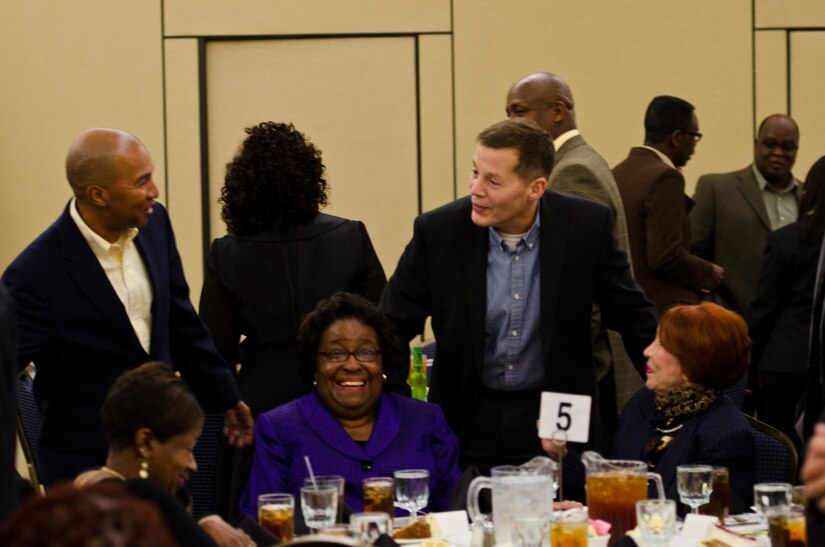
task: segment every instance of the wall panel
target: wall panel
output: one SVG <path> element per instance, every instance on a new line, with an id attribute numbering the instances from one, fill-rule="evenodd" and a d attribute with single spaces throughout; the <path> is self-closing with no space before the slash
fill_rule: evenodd
<path id="1" fill-rule="evenodd" d="M 794 0 L 790 2 L 786 0 L 754 0 L 755 20 L 756 28 L 792 28 L 825 27 L 825 3 L 821 0 Z"/>
<path id="2" fill-rule="evenodd" d="M 25 0 L 4 0 L 0 9 L 0 67 L 3 71 L 0 92 L 0 176 L 3 186 L 3 204 L 0 208 L 0 230 L 4 234 L 0 249 L 0 263 L 3 267 L 60 214 L 71 193 L 65 178 L 64 160 L 70 142 L 80 131 L 93 126 L 118 127 L 134 133 L 145 142 L 152 154 L 156 170 L 156 180 L 164 200 L 163 109 L 160 8 L 158 2 L 134 2 L 125 9 L 123 4 L 104 0 L 80 0 L 69 2 L 32 2 Z"/>
<path id="3" fill-rule="evenodd" d="M 767 116 L 774 113 L 788 113 L 788 73 L 787 50 L 787 32 L 782 30 L 774 31 L 755 31 L 755 102 L 754 136 L 759 123 Z"/>
<path id="4" fill-rule="evenodd" d="M 217 237 L 225 232 L 216 203 L 226 164 L 233 156 L 244 137 L 244 127 L 268 120 L 292 122 L 322 150 L 331 189 L 329 213 L 364 221 L 387 273 L 393 271 L 404 245 L 412 234 L 412 221 L 418 209 L 418 182 L 416 128 L 415 40 L 411 37 L 387 38 L 361 38 L 211 42 L 207 48 L 207 73 L 211 202 L 215 204 L 212 215 L 212 234 Z"/>
<path id="5" fill-rule="evenodd" d="M 380 33 L 441 32 L 450 30 L 450 0 L 386 0 L 366 2 L 361 0 L 246 0 L 164 0 L 165 36 L 197 35 L 202 36 L 237 35 L 347 34 Z"/>
<path id="6" fill-rule="evenodd" d="M 579 126 L 586 138 L 613 165 L 625 158 L 630 147 L 642 143 L 644 109 L 656 94 L 670 94 L 685 98 L 696 105 L 701 131 L 706 135 L 685 171 L 690 192 L 698 176 L 707 172 L 740 168 L 750 161 L 752 103 L 751 0 L 726 1 L 696 0 L 687 11 L 683 5 L 645 0 L 629 2 L 518 0 L 454 0 L 457 140 L 457 173 L 467 171 L 476 133 L 488 125 L 503 118 L 506 93 L 511 84 L 525 74 L 543 70 L 560 73 L 571 85 L 575 100 Z"/>
<path id="7" fill-rule="evenodd" d="M 166 122 L 168 187 L 167 200 L 170 213 L 174 216 L 176 238 L 190 290 L 193 303 L 198 304 L 203 278 L 203 239 L 201 201 L 200 130 L 198 52 L 198 39 L 168 39 L 164 41 L 165 55 Z"/>
<path id="8" fill-rule="evenodd" d="M 453 165 L 454 157 L 453 137 L 454 133 L 454 115 L 453 106 L 451 37 L 446 35 L 431 35 L 419 37 L 419 90 L 421 145 L 422 212 L 427 211 L 453 200 L 456 194 L 453 181 L 463 190 L 464 172 L 455 176 Z"/>
<path id="9" fill-rule="evenodd" d="M 791 114 L 800 125 L 800 147 L 794 172 L 798 178 L 804 178 L 811 166 L 817 159 L 825 154 L 825 101 L 823 101 L 823 67 L 825 67 L 825 31 L 818 32 L 792 32 L 791 37 Z"/>

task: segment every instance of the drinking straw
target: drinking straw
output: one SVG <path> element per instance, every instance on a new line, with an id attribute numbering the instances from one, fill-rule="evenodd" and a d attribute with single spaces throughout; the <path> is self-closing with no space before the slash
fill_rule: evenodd
<path id="1" fill-rule="evenodd" d="M 305 462 L 313 487 L 317 488 L 317 485 L 314 473 L 308 456 L 305 455 L 304 458 Z"/>

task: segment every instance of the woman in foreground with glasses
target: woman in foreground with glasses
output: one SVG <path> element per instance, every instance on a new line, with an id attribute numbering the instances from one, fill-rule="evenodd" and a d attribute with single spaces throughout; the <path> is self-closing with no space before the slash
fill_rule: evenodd
<path id="1" fill-rule="evenodd" d="M 258 495 L 274 492 L 291 493 L 297 499 L 309 473 L 304 458 L 308 457 L 316 475 L 340 475 L 346 479 L 344 501 L 353 512 L 363 509 L 361 485 L 363 479 L 371 477 L 392 477 L 394 471 L 402 469 L 421 469 L 429 471 L 429 511 L 446 510 L 450 494 L 460 475 L 458 464 L 459 444 L 438 406 L 391 393 L 384 389 L 384 369 L 391 366 L 406 368 L 403 355 L 384 317 L 375 305 L 360 296 L 339 292 L 320 303 L 303 321 L 299 333 L 301 367 L 314 381 L 315 388 L 307 395 L 262 414 L 256 422 L 255 455 L 249 481 L 240 503 L 241 513 L 257 516 Z"/>

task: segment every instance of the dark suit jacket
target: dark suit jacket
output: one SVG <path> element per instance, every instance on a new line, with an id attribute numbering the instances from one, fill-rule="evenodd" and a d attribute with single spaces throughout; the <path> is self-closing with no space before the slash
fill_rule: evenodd
<path id="1" fill-rule="evenodd" d="M 528 304 L 540 307 L 543 364 L 545 369 L 545 390 L 590 395 L 595 395 L 595 375 L 592 360 L 590 319 L 593 301 L 600 305 L 604 326 L 621 333 L 629 354 L 640 371 L 644 365 L 643 350 L 655 337 L 656 317 L 654 310 L 632 278 L 625 254 L 618 246 L 612 232 L 612 213 L 601 204 L 548 190 L 539 203 L 541 292 L 540 301 Z M 406 342 L 422 331 L 425 319 L 430 315 L 437 345 L 429 395 L 430 400 L 440 404 L 453 430 L 462 437 L 479 390 L 484 357 L 486 311 L 486 274 L 489 231 L 472 223 L 470 198 L 466 197 L 419 216 L 415 221 L 413 238 L 406 248 L 382 296 L 381 304 L 399 338 Z"/>
<path id="2" fill-rule="evenodd" d="M 758 280 L 768 236 L 771 231 L 771 226 L 760 190 L 751 166 L 731 173 L 705 175 L 699 178 L 694 196 L 696 204 L 691 212 L 692 248 L 696 254 L 725 268 L 725 279 L 716 296 L 720 303 L 747 316 L 750 304 L 756 296 Z M 801 187 L 796 190 L 797 201 L 801 196 Z"/>
<path id="3" fill-rule="evenodd" d="M 711 263 L 690 254 L 690 227 L 687 213 L 691 205 L 690 200 L 684 193 L 684 179 L 681 173 L 665 164 L 653 151 L 645 148 L 634 147 L 627 158 L 612 170 L 625 207 L 630 240 L 630 247 L 636 280 L 656 306 L 660 314 L 676 304 L 695 304 L 701 302 L 702 290 L 712 290 L 716 286 Z"/>
<path id="4" fill-rule="evenodd" d="M 800 223 L 794 223 L 770 234 L 766 250 L 756 298 L 753 302 L 748 319 L 750 335 L 753 342 L 750 374 L 757 372 L 779 372 L 804 374 L 807 370 L 810 326 L 813 294 L 819 250 L 821 241 L 811 242 L 800 239 Z"/>
<path id="5" fill-rule="evenodd" d="M 808 389 L 803 408 L 804 413 L 803 432 L 802 438 L 805 443 L 812 436 L 814 424 L 819 421 L 825 421 L 825 398 L 823 394 L 823 350 L 825 346 L 825 330 L 825 319 L 822 314 L 825 310 L 825 239 L 823 239 L 823 245 L 820 249 L 816 273 L 811 320 L 808 375 Z"/>
<path id="6" fill-rule="evenodd" d="M 2 408 L 0 415 L 0 486 L 0 519 L 0 523 L 17 504 L 17 489 L 12 486 L 17 484 L 18 478 L 15 467 L 16 426 L 17 422 L 16 385 L 17 364 L 15 360 L 15 353 L 14 318 L 11 299 L 5 289 L 0 285 L 0 404 Z"/>
<path id="7" fill-rule="evenodd" d="M 238 383 L 243 399 L 257 415 L 308 392 L 312 379 L 298 370 L 297 329 L 304 315 L 313 310 L 319 301 L 341 290 L 360 294 L 377 303 L 387 281 L 363 223 L 319 213 L 311 223 L 293 229 L 284 234 L 266 233 L 245 237 L 225 236 L 214 241 L 209 255 L 199 311 L 210 330 L 221 354 L 230 363 L 242 363 Z M 238 354 L 240 335 L 247 336 Z"/>
<path id="8" fill-rule="evenodd" d="M 676 489 L 676 467 L 685 464 L 701 464 L 727 466 L 730 474 L 730 491 L 738 496 L 731 496 L 731 513 L 746 511 L 752 502 L 753 486 L 756 480 L 755 467 L 756 448 L 751 428 L 743 414 L 729 398 L 723 396 L 704 412 L 689 418 L 678 432 L 653 471 L 660 473 L 667 496 L 678 500 Z M 654 404 L 655 392 L 643 387 L 625 406 L 620 418 L 612 459 L 643 460 L 644 447 L 651 437 L 656 420 L 656 413 Z M 733 501 L 737 498 L 744 503 L 740 507 L 733 506 Z"/>
<path id="9" fill-rule="evenodd" d="M 607 163 L 585 140 L 581 135 L 577 135 L 564 142 L 556 152 L 554 167 L 548 180 L 548 188 L 593 200 L 610 207 L 614 215 L 614 232 L 621 247 L 629 253 L 629 243 L 624 206 L 612 173 Z"/>
<path id="10" fill-rule="evenodd" d="M 106 443 L 100 424 L 100 406 L 108 390 L 121 373 L 149 360 L 167 361 L 177 369 L 207 409 L 223 411 L 237 403 L 239 395 L 229 368 L 218 354 L 206 328 L 192 307 L 167 211 L 156 203 L 152 217 L 134 240 L 147 269 L 153 287 L 151 350 L 148 354 L 140 344 L 123 306 L 91 249 L 72 220 L 67 207 L 57 221 L 24 250 L 5 271 L 2 280 L 16 302 L 16 315 L 18 326 L 18 365 L 21 370 L 30 360 L 36 364 L 35 396 L 45 416 L 39 446 L 47 468 L 50 461 L 76 462 L 59 471 L 47 469 L 47 482 L 101 464 L 106 455 Z"/>

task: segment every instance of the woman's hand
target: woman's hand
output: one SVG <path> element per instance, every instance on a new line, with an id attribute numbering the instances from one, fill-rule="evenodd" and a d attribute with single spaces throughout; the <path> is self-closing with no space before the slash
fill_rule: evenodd
<path id="1" fill-rule="evenodd" d="M 807 445 L 807 455 L 800 476 L 805 485 L 807 494 L 810 500 L 815 502 L 820 511 L 825 511 L 825 424 L 820 423 L 815 426 L 814 432 Z"/>
<path id="2" fill-rule="evenodd" d="M 246 533 L 233 527 L 217 515 L 210 515 L 201 519 L 198 523 L 203 530 L 215 541 L 219 547 L 254 547 L 255 543 Z"/>
<path id="3" fill-rule="evenodd" d="M 552 439 L 542 438 L 541 441 L 542 447 L 546 454 L 552 459 L 558 462 L 562 461 L 567 455 L 568 451 L 566 445 L 557 442 Z"/>
<path id="4" fill-rule="evenodd" d="M 243 401 L 239 401 L 235 406 L 225 411 L 224 416 L 224 434 L 227 438 L 229 444 L 238 448 L 242 448 L 252 443 L 254 435 L 254 421 L 249 408 Z"/>
<path id="5" fill-rule="evenodd" d="M 567 500 L 565 500 L 558 502 L 553 502 L 553 511 L 559 511 L 571 509 L 576 509 L 583 508 L 583 504 L 579 502 Z"/>

